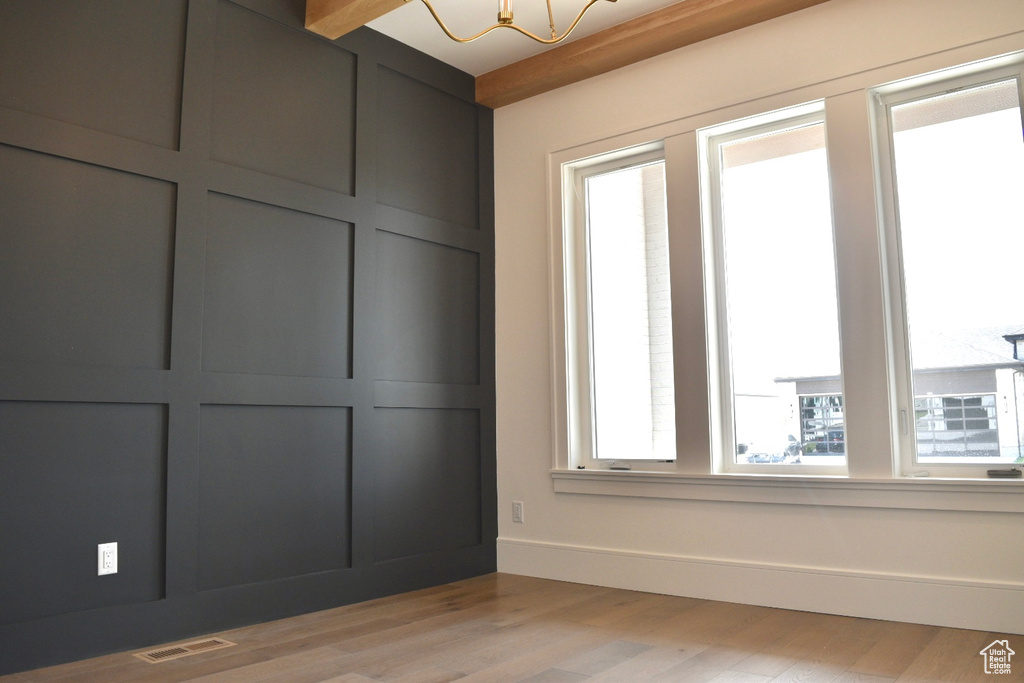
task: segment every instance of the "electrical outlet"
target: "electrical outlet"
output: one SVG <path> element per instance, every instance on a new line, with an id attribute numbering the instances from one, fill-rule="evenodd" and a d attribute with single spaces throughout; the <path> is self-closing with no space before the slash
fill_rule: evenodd
<path id="1" fill-rule="evenodd" d="M 512 506 L 512 521 L 515 523 L 524 523 L 523 508 L 523 503 L 519 501 L 513 501 Z"/>
<path id="2" fill-rule="evenodd" d="M 98 575 L 117 574 L 117 542 L 98 544 Z"/>

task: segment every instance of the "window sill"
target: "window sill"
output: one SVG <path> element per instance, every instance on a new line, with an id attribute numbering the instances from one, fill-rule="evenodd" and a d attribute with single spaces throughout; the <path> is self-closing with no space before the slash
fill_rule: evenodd
<path id="1" fill-rule="evenodd" d="M 747 503 L 881 508 L 1024 513 L 1024 480 L 1014 480 L 919 478 L 885 479 L 852 479 L 844 477 L 822 476 L 726 474 L 706 475 L 682 475 L 674 473 L 594 470 L 551 470 L 555 493 L 559 493 Z"/>

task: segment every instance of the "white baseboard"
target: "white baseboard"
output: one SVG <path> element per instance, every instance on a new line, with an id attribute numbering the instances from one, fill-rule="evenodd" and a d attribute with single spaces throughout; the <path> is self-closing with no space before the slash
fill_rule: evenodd
<path id="1" fill-rule="evenodd" d="M 499 572 L 640 591 L 815 612 L 1024 635 L 1024 583 L 1004 583 L 931 576 L 917 576 L 851 571 L 803 566 L 731 561 L 711 558 L 643 553 L 612 549 L 499 538 L 496 548 Z"/>

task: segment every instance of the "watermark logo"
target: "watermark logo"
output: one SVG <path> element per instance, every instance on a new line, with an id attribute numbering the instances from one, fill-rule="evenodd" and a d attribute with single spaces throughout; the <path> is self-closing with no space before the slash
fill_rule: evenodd
<path id="1" fill-rule="evenodd" d="M 1011 659 L 1016 653 L 1010 648 L 1008 640 L 996 640 L 979 652 L 984 658 L 984 670 L 985 674 L 1011 674 Z"/>

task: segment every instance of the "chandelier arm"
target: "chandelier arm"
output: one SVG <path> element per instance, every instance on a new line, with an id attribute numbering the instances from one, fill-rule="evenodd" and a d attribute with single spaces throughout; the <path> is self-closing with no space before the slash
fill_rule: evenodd
<path id="1" fill-rule="evenodd" d="M 487 34 L 496 29 L 503 28 L 513 29 L 540 43 L 548 45 L 558 43 L 570 35 L 589 8 L 601 0 L 589 0 L 566 31 L 560 36 L 554 36 L 550 39 L 543 38 L 515 24 L 495 24 L 470 37 L 465 38 L 457 36 L 447 27 L 434 8 L 429 0 L 422 0 L 439 26 L 450 39 L 460 43 L 466 43 L 471 42 Z M 616 0 L 605 0 L 609 2 L 616 2 Z"/>
<path id="2" fill-rule="evenodd" d="M 438 25 L 448 37 L 454 41 L 461 43 L 466 43 L 471 42 L 502 26 L 501 24 L 496 24 L 491 26 L 468 38 L 463 38 L 456 35 L 449 29 L 440 17 L 429 0 L 422 0 Z"/>
<path id="3" fill-rule="evenodd" d="M 557 31 L 555 26 L 552 7 L 551 0 L 546 1 L 550 28 L 551 32 L 551 38 L 554 39 L 557 37 Z"/>

